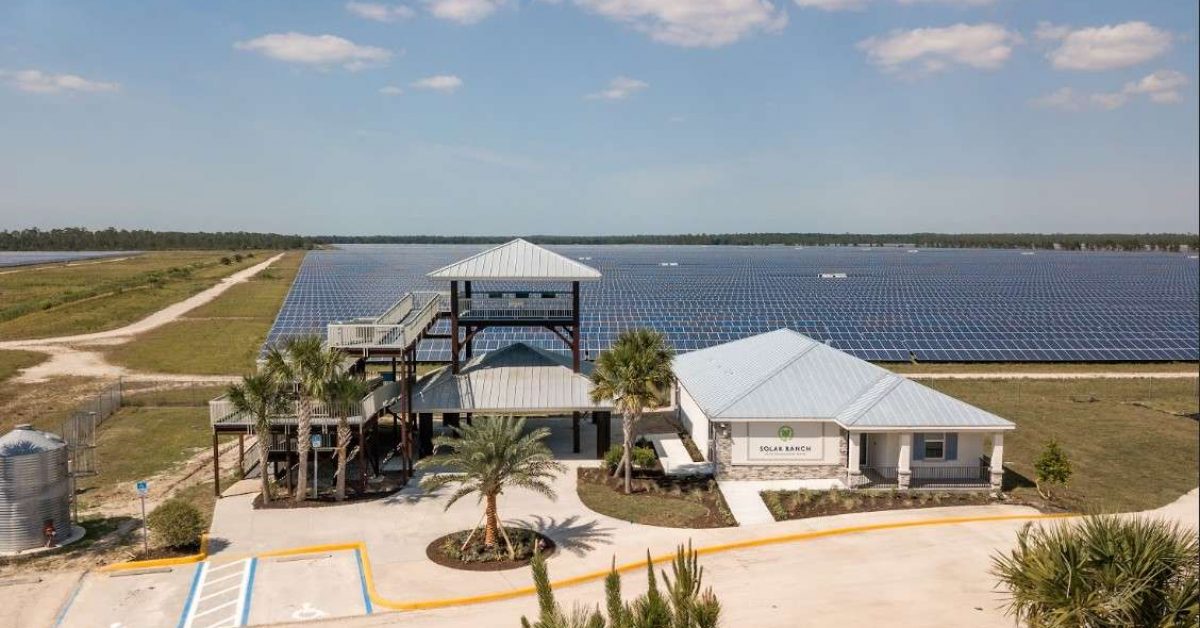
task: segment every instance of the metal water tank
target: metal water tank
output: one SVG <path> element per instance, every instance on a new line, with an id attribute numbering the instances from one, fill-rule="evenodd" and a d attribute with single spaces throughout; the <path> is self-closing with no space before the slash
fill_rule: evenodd
<path id="1" fill-rule="evenodd" d="M 68 474 L 68 448 L 65 442 L 56 435 L 34 429 L 29 425 L 17 425 L 15 429 L 0 438 L 0 555 L 41 547 L 45 544 L 44 528 L 47 521 L 53 522 L 58 542 L 62 542 L 71 535 L 70 505 L 70 482 Z"/>

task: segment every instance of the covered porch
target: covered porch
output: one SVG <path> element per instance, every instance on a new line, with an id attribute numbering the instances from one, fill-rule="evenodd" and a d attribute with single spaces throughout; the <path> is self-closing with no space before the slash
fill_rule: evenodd
<path id="1" fill-rule="evenodd" d="M 978 430 L 940 431 L 851 431 L 848 438 L 847 485 L 851 488 L 939 489 L 1000 489 L 1003 476 L 1004 431 Z"/>
<path id="2" fill-rule="evenodd" d="M 432 454 L 435 431 L 435 417 L 440 417 L 440 427 L 445 432 L 477 417 L 494 416 L 528 416 L 552 426 L 552 448 L 579 458 L 585 451 L 594 452 L 594 458 L 602 458 L 612 442 L 612 405 L 608 402 L 592 402 L 591 397 L 590 364 L 581 364 L 581 372 L 575 372 L 571 357 L 517 343 L 471 359 L 456 373 L 448 366 L 426 375 L 414 384 L 410 410 L 416 418 L 417 450 L 420 458 Z M 583 425 L 585 421 L 595 427 L 585 439 Z M 568 450 L 565 442 L 568 435 L 570 440 Z"/>

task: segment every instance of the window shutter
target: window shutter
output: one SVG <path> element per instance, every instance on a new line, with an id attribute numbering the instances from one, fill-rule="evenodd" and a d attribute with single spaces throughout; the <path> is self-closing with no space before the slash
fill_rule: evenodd
<path id="1" fill-rule="evenodd" d="M 924 460 L 924 433 L 914 433 L 912 440 L 912 454 L 911 459 L 917 461 Z"/>
<path id="2" fill-rule="evenodd" d="M 945 438 L 945 460 L 952 461 L 957 459 L 957 447 L 958 433 L 946 433 Z"/>

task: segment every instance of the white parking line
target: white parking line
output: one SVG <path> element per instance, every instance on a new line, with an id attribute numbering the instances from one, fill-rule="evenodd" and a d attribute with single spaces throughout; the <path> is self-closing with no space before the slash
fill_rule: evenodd
<path id="1" fill-rule="evenodd" d="M 256 559 L 250 558 L 214 566 L 207 562 L 201 566 L 200 581 L 181 624 L 182 628 L 229 628 L 242 626 L 245 618 Z M 220 584 L 235 578 L 240 580 L 232 586 L 225 586 Z M 197 623 L 200 618 L 204 618 L 204 626 Z M 221 585 L 215 589 L 214 585 Z"/>

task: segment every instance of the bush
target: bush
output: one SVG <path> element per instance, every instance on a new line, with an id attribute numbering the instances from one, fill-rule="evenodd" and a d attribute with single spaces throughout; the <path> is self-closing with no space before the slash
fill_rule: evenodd
<path id="1" fill-rule="evenodd" d="M 163 546 L 179 549 L 197 547 L 206 526 L 203 515 L 193 504 L 178 498 L 172 498 L 155 508 L 147 517 L 147 525 L 154 536 Z"/>
<path id="2" fill-rule="evenodd" d="M 220 259 L 220 263 L 223 265 L 228 266 L 232 264 L 233 262 L 229 257 L 225 256 Z"/>
<path id="3" fill-rule="evenodd" d="M 1066 485 L 1072 474 L 1072 466 L 1066 454 L 1054 438 L 1045 444 L 1043 450 L 1034 464 L 1036 472 L 1036 483 L 1039 494 L 1047 500 L 1051 497 L 1050 486 L 1055 484 L 1060 485 Z"/>
<path id="4" fill-rule="evenodd" d="M 632 456 L 635 466 L 643 468 L 649 468 L 654 466 L 657 460 L 657 456 L 653 447 L 634 447 L 632 451 Z"/>
<path id="5" fill-rule="evenodd" d="M 1117 517 L 1090 517 L 1082 521 L 1035 527 L 1028 524 L 1019 532 L 1016 549 L 993 557 L 993 573 L 1008 592 L 1008 611 L 1020 624 L 1048 628 L 1086 626 L 1101 628 L 1123 626 L 1196 627 L 1200 606 L 1200 586 L 1197 579 L 1198 543 L 1194 532 L 1164 521 Z"/>
<path id="6" fill-rule="evenodd" d="M 621 445 L 613 445 L 606 453 L 604 457 L 604 465 L 607 470 L 611 472 L 615 470 L 620 463 L 623 453 L 623 449 Z"/>

